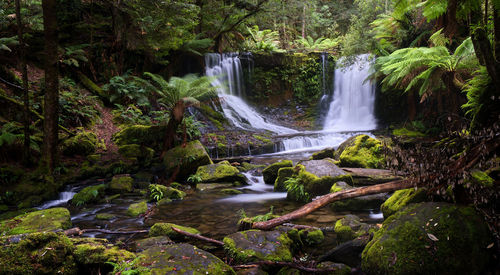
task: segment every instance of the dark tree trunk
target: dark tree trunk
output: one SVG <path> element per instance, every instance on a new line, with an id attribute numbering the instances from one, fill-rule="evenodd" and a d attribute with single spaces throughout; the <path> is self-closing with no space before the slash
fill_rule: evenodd
<path id="1" fill-rule="evenodd" d="M 21 9 L 20 0 L 15 0 L 16 11 L 16 15 L 18 31 L 19 49 L 20 60 L 22 76 L 23 99 L 24 107 L 24 115 L 23 113 L 24 121 L 24 138 L 23 157 L 23 161 L 25 165 L 29 165 L 31 163 L 30 144 L 30 134 L 29 127 L 31 123 L 30 114 L 29 104 L 28 85 L 28 75 L 26 61 L 26 54 L 24 41 L 23 34 L 23 27 L 20 9 Z"/>
<path id="2" fill-rule="evenodd" d="M 174 106 L 171 111 L 169 120 L 166 129 L 163 147 L 160 157 L 163 157 L 169 149 L 173 147 L 176 135 L 176 131 L 178 127 L 182 122 L 184 114 L 186 107 L 183 101 L 178 101 Z"/>
<path id="3" fill-rule="evenodd" d="M 58 52 L 56 8 L 57 0 L 42 0 L 45 41 L 45 85 L 44 108 L 44 135 L 42 157 L 42 166 L 46 168 L 52 173 L 57 164 L 58 140 L 58 99 L 59 95 L 58 86 Z"/>

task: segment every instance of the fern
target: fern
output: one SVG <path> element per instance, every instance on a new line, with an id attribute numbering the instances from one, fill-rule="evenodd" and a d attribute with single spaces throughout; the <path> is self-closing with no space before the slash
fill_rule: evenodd
<path id="1" fill-rule="evenodd" d="M 150 198 L 154 201 L 159 201 L 164 198 L 164 195 L 162 191 L 160 186 L 158 185 L 150 185 L 149 188 L 150 194 Z"/>
<path id="2" fill-rule="evenodd" d="M 187 181 L 190 183 L 196 184 L 201 182 L 202 180 L 201 176 L 197 174 L 194 174 L 190 175 L 187 179 Z"/>
<path id="3" fill-rule="evenodd" d="M 4 37 L 0 38 L 0 51 L 4 50 L 7 51 L 11 52 L 12 51 L 10 47 L 11 46 L 19 45 L 19 42 L 16 35 L 12 37 Z"/>

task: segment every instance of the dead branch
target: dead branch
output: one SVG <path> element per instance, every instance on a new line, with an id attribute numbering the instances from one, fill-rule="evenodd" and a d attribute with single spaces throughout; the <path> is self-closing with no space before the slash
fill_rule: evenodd
<path id="1" fill-rule="evenodd" d="M 224 244 L 223 242 L 213 239 L 201 235 L 195 234 L 193 234 L 179 229 L 175 227 L 172 227 L 172 230 L 178 233 L 186 236 L 192 238 L 204 241 L 209 242 L 218 246 L 223 246 Z"/>

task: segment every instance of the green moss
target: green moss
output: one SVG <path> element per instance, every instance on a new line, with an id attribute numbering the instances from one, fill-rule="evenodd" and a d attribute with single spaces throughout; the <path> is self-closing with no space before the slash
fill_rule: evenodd
<path id="1" fill-rule="evenodd" d="M 385 167 L 385 161 L 383 152 L 382 148 L 383 148 L 381 141 L 370 137 L 367 135 L 358 135 L 352 140 L 352 144 L 347 146 L 342 152 L 339 157 L 339 165 L 345 167 L 379 168 Z"/>
<path id="2" fill-rule="evenodd" d="M 139 162 L 140 164 L 145 165 L 149 165 L 152 159 L 154 154 L 154 150 L 148 147 L 139 145 L 137 144 L 126 144 L 128 145 L 123 145 L 119 146 L 118 152 L 123 156 L 127 158 L 136 158 Z"/>
<path id="3" fill-rule="evenodd" d="M 167 173 L 171 174 L 178 171 L 176 179 L 180 181 L 185 180 L 189 176 L 195 173 L 199 166 L 208 165 L 213 163 L 202 144 L 197 140 L 196 141 L 188 142 L 185 147 L 181 146 L 178 146 L 168 151 L 165 156 L 163 160 Z"/>
<path id="4" fill-rule="evenodd" d="M 148 208 L 147 203 L 144 201 L 141 202 L 132 204 L 128 207 L 127 211 L 127 215 L 132 217 L 136 217 L 147 212 Z"/>
<path id="5" fill-rule="evenodd" d="M 392 133 L 394 136 L 405 137 L 409 137 L 413 138 L 418 137 L 423 137 L 427 136 L 425 134 L 418 131 L 410 130 L 406 128 L 399 128 L 393 130 Z"/>
<path id="6" fill-rule="evenodd" d="M 335 271 L 331 271 L 327 273 L 330 275 L 347 275 L 352 274 L 351 268 L 348 266 L 344 264 L 342 264 L 330 262 L 326 261 L 328 262 L 322 262 L 317 265 L 317 268 L 329 269 L 332 270 L 332 269 Z"/>
<path id="7" fill-rule="evenodd" d="M 280 168 L 287 167 L 292 167 L 294 163 L 290 160 L 282 160 L 284 161 L 277 162 L 270 165 L 263 169 L 262 173 L 264 178 L 264 182 L 267 184 L 274 184 L 278 175 L 278 171 Z"/>
<path id="8" fill-rule="evenodd" d="M 335 224 L 334 230 L 337 235 L 337 238 L 342 241 L 346 241 L 354 239 L 362 235 L 370 232 L 373 228 L 373 227 L 360 221 L 360 218 L 354 215 L 346 215 L 345 217 L 337 221 Z"/>
<path id="9" fill-rule="evenodd" d="M 102 184 L 99 185 L 91 186 L 86 187 L 80 191 L 76 194 L 74 196 L 71 201 L 71 205 L 72 204 L 76 206 L 79 206 L 91 203 L 98 202 L 102 196 L 103 196 L 106 189 L 106 185 Z"/>
<path id="10" fill-rule="evenodd" d="M 67 155 L 67 156 L 80 155 L 86 156 L 95 152 L 97 144 L 97 136 L 93 132 L 87 131 L 83 131 L 68 139 L 62 144 L 62 150 L 63 154 Z"/>
<path id="11" fill-rule="evenodd" d="M 155 149 L 160 149 L 162 143 L 164 139 L 165 132 L 166 126 L 160 125 L 155 125 L 151 126 L 147 125 L 132 125 L 116 133 L 113 137 L 113 141 L 119 146 L 127 144 L 137 144 L 149 147 Z"/>
<path id="12" fill-rule="evenodd" d="M 415 188 L 406 189 L 395 191 L 394 194 L 381 205 L 381 210 L 385 218 L 390 216 L 407 205 L 411 203 L 416 203 L 424 201 L 426 198 L 426 189 L 419 189 L 415 190 Z"/>
<path id="13" fill-rule="evenodd" d="M 281 192 L 286 191 L 285 181 L 291 177 L 292 177 L 294 173 L 294 169 L 291 167 L 282 167 L 284 168 L 279 168 L 278 171 L 277 177 L 274 184 L 274 191 L 277 192 Z"/>
<path id="14" fill-rule="evenodd" d="M 304 229 L 299 231 L 300 239 L 306 243 L 307 244 L 312 246 L 315 245 L 321 244 L 324 240 L 324 235 L 321 229 Z"/>
<path id="15" fill-rule="evenodd" d="M 486 187 L 492 187 L 494 182 L 494 179 L 489 176 L 485 172 L 479 171 L 474 171 L 470 174 L 473 182 L 476 183 L 480 184 Z"/>
<path id="16" fill-rule="evenodd" d="M 100 213 L 96 215 L 96 219 L 101 220 L 111 220 L 115 218 L 116 216 L 112 214 L 106 213 Z"/>
<path id="17" fill-rule="evenodd" d="M 201 182 L 231 182 L 236 181 L 243 182 L 245 181 L 243 176 L 239 174 L 239 170 L 231 165 L 227 161 L 223 161 L 216 164 L 203 165 L 197 168 L 196 174 L 201 180 Z"/>
<path id="18" fill-rule="evenodd" d="M 164 199 L 162 198 L 173 200 L 182 200 L 186 195 L 186 193 L 182 191 L 172 187 L 168 187 L 163 185 L 157 184 L 151 184 L 150 186 L 149 184 L 150 199 L 154 201 L 156 201 L 155 200 L 154 196 L 158 196 L 159 195 L 158 199 Z"/>
<path id="19" fill-rule="evenodd" d="M 58 207 L 49 209 L 31 212 L 17 216 L 9 220 L 0 222 L 0 229 L 1 235 L 10 235 L 30 233 L 41 231 L 50 231 L 60 229 L 67 229 L 71 227 L 70 212 L 65 208 Z"/>
<path id="20" fill-rule="evenodd" d="M 254 134 L 253 136 L 252 134 L 253 137 L 263 143 L 268 144 L 273 142 L 270 139 L 263 137 L 259 135 Z"/>
<path id="21" fill-rule="evenodd" d="M 133 188 L 133 182 L 134 180 L 129 176 L 116 176 L 112 178 L 112 180 L 109 185 L 109 190 L 112 192 L 117 193 L 121 193 L 132 192 Z"/>
<path id="22" fill-rule="evenodd" d="M 237 167 L 240 172 L 245 172 L 254 169 L 263 168 L 266 166 L 264 165 L 257 165 L 246 162 L 244 162 L 238 167 Z M 238 144 L 237 146 L 239 146 Z"/>
<path id="23" fill-rule="evenodd" d="M 313 153 L 311 157 L 312 160 L 318 160 L 328 158 L 334 158 L 335 149 L 333 148 L 327 148 L 320 151 Z"/>
<path id="24" fill-rule="evenodd" d="M 190 227 L 189 227 L 178 225 L 171 223 L 156 223 L 150 228 L 149 235 L 150 237 L 161 236 L 167 236 L 173 239 L 182 239 L 184 236 L 172 230 L 172 227 L 175 227 L 181 230 L 188 232 L 192 234 L 201 234 L 197 229 Z"/>
<path id="25" fill-rule="evenodd" d="M 136 257 L 135 254 L 130 252 L 108 244 L 106 240 L 102 241 L 91 239 L 85 239 L 77 241 L 80 243 L 75 245 L 74 256 L 77 262 L 82 265 L 104 265 L 110 262 L 115 263 L 119 263 L 134 259 Z"/>
<path id="26" fill-rule="evenodd" d="M 94 164 L 100 161 L 101 157 L 101 155 L 99 154 L 92 154 L 87 156 L 87 159 L 89 162 Z"/>
<path id="27" fill-rule="evenodd" d="M 220 190 L 220 194 L 221 193 L 229 195 L 233 195 L 242 194 L 243 192 L 239 190 L 235 189 L 224 189 Z"/>
<path id="28" fill-rule="evenodd" d="M 372 274 L 481 274 L 490 259 L 490 252 L 485 247 L 490 243 L 492 238 L 487 226 L 477 212 L 472 208 L 443 203 L 421 203 L 417 204 L 411 204 L 397 212 L 384 221 L 381 229 L 377 231 L 362 253 L 362 267 L 365 272 Z"/>

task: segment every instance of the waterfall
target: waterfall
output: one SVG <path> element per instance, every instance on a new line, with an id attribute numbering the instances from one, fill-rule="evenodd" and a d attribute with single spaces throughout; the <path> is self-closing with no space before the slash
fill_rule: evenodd
<path id="1" fill-rule="evenodd" d="M 223 111 L 227 119 L 236 127 L 247 130 L 258 129 L 268 130 L 275 133 L 282 134 L 287 134 L 296 133 L 296 130 L 277 125 L 270 122 L 251 107 L 243 100 L 245 94 L 243 82 L 243 73 L 238 53 L 226 53 L 222 54 L 213 53 L 205 54 L 205 59 L 206 67 L 205 72 L 207 76 L 215 77 L 212 84 L 217 87 L 217 91 L 220 99 Z"/>
<path id="2" fill-rule="evenodd" d="M 370 82 L 364 80 L 368 77 L 371 66 L 371 61 L 368 54 L 364 54 L 357 57 L 355 62 L 350 66 L 346 68 L 339 68 L 335 70 L 334 83 L 334 91 L 333 98 L 324 123 L 324 130 L 331 131 L 364 131 L 376 129 L 376 120 L 374 114 L 375 90 L 375 85 Z"/>

